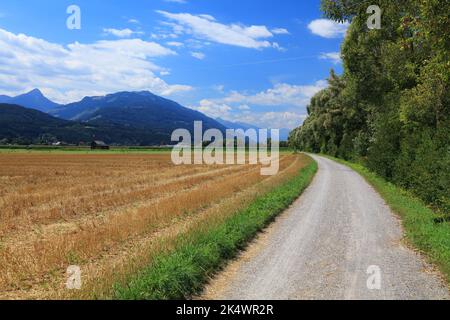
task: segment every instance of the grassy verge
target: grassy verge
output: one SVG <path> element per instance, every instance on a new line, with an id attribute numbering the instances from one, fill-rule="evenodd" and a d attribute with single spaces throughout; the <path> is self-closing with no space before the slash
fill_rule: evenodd
<path id="1" fill-rule="evenodd" d="M 263 196 L 258 198 L 248 206 L 226 220 L 220 225 L 207 228 L 180 238 L 173 252 L 163 253 L 156 257 L 151 265 L 135 277 L 125 286 L 117 286 L 115 290 L 115 298 L 130 300 L 151 300 L 186 299 L 201 291 L 209 276 L 222 267 L 224 262 L 236 256 L 237 252 L 245 247 L 248 243 L 252 239 L 278 215 L 290 205 L 306 188 L 312 180 L 317 170 L 316 162 L 311 162 L 294 177 Z"/>
<path id="2" fill-rule="evenodd" d="M 340 163 L 348 166 L 360 174 L 377 190 L 394 212 L 395 212 L 401 217 L 405 231 L 406 239 L 414 246 L 423 252 L 429 259 L 433 263 L 438 266 L 446 278 L 448 284 L 450 284 L 450 223 L 446 222 L 439 223 L 437 219 L 437 215 L 421 201 L 406 191 L 385 180 L 369 170 L 362 165 L 349 162 L 339 159 L 328 157 Z"/>

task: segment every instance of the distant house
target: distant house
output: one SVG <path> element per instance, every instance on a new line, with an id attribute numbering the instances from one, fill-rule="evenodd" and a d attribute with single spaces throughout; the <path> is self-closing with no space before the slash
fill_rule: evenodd
<path id="1" fill-rule="evenodd" d="M 91 149 L 94 150 L 109 150 L 110 148 L 110 146 L 106 144 L 106 143 L 102 141 L 96 140 L 91 143 Z"/>

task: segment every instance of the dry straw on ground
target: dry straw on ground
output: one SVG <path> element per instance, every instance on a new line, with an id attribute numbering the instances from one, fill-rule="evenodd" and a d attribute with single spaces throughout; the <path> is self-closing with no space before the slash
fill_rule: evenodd
<path id="1" fill-rule="evenodd" d="M 258 166 L 175 166 L 171 163 L 169 154 L 148 155 L 138 154 L 119 155 L 11 154 L 0 154 L 0 298 L 107 298 L 114 283 L 126 281 L 128 277 L 151 262 L 152 256 L 162 250 L 169 250 L 178 235 L 218 223 L 263 192 L 280 183 L 297 172 L 307 162 L 303 156 L 281 155 L 281 169 L 278 175 L 271 177 L 262 177 Z M 65 269 L 72 264 L 80 265 L 83 272 L 83 287 L 81 291 L 71 292 L 65 289 Z"/>

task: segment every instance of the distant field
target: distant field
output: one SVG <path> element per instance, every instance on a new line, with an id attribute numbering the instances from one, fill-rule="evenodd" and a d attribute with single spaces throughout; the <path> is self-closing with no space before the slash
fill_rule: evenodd
<path id="1" fill-rule="evenodd" d="M 130 154 L 128 153 L 137 154 L 157 154 L 168 153 L 172 151 L 172 147 L 113 147 L 109 150 L 91 150 L 90 147 L 78 147 L 74 146 L 64 147 L 40 146 L 32 146 L 28 147 L 24 146 L 0 146 L 0 154 L 3 153 L 49 153 L 56 154 L 60 153 L 65 154 Z M 280 152 L 284 153 L 294 151 L 290 148 L 280 148 Z"/>
<path id="2" fill-rule="evenodd" d="M 144 154 L 153 153 L 166 153 L 171 151 L 172 149 L 168 147 L 113 147 L 109 150 L 91 150 L 90 147 L 81 147 L 73 146 L 63 147 L 41 146 L 32 146 L 28 147 L 24 146 L 0 146 L 0 153 L 34 153 L 38 152 L 43 153 L 54 153 L 87 154 L 112 154 L 117 153 L 121 154 L 126 153 L 146 153 Z"/>
<path id="3" fill-rule="evenodd" d="M 305 156 L 288 154 L 281 155 L 280 173 L 272 177 L 260 176 L 260 166 L 173 166 L 169 154 L 136 154 L 94 153 L 84 154 L 33 152 L 8 152 L 2 150 L 0 157 L 0 298 L 109 298 L 114 284 L 125 284 L 128 278 L 149 264 L 154 256 L 171 249 L 180 234 L 218 224 L 257 197 L 296 175 L 300 169 L 312 161 Z M 69 265 L 79 265 L 83 273 L 83 290 L 73 292 L 65 288 L 66 270 Z"/>

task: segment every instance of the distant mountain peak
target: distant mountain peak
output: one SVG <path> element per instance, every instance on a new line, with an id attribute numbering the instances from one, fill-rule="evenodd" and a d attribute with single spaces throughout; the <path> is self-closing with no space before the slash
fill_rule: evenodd
<path id="1" fill-rule="evenodd" d="M 0 101 L 1 102 L 5 102 L 22 106 L 27 108 L 34 109 L 39 111 L 46 112 L 59 106 L 58 104 L 53 102 L 44 96 L 40 90 L 36 88 L 26 93 L 10 98 L 5 101 Z"/>
<path id="2" fill-rule="evenodd" d="M 40 90 L 36 88 L 32 90 L 27 93 L 21 96 L 30 96 L 36 98 L 43 98 L 48 100 L 44 95 L 41 90 Z"/>
<path id="3" fill-rule="evenodd" d="M 194 121 L 203 121 L 204 129 L 218 129 L 224 131 L 225 127 L 218 122 L 197 111 L 184 107 L 178 103 L 163 97 L 158 96 L 148 91 L 123 91 L 102 96 L 92 97 L 86 97 L 81 101 L 68 104 L 51 110 L 49 114 L 63 119 L 98 125 L 117 125 L 144 130 L 150 130 L 158 133 L 162 141 L 168 142 L 165 137 L 170 137 L 173 131 L 180 128 L 187 129 L 192 131 L 194 126 Z"/>

